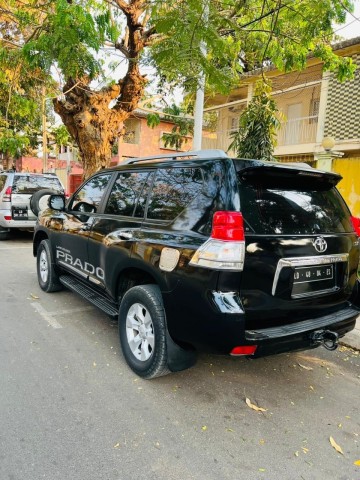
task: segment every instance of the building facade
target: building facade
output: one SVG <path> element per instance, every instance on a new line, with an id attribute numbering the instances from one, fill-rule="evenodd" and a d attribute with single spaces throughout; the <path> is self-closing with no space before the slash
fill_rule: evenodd
<path id="1" fill-rule="evenodd" d="M 159 125 L 152 128 L 147 123 L 148 112 L 144 110 L 138 109 L 124 122 L 124 135 L 119 139 L 118 150 L 118 154 L 113 157 L 112 165 L 118 163 L 126 159 L 140 157 L 165 154 L 175 150 L 169 146 L 165 147 L 163 135 L 171 132 L 174 126 L 173 122 L 161 119 Z M 192 136 L 183 137 L 183 143 L 178 151 L 188 151 L 192 149 Z"/>
<path id="2" fill-rule="evenodd" d="M 277 143 L 274 154 L 279 161 L 306 162 L 315 167 L 336 172 L 344 176 L 338 186 L 354 215 L 360 216 L 360 182 L 356 179 L 360 177 L 360 37 L 335 44 L 333 49 L 338 55 L 351 57 L 358 66 L 353 80 L 340 83 L 332 73 L 323 70 L 321 61 L 313 57 L 309 58 L 306 69 L 299 72 L 283 73 L 274 69 L 266 72 L 267 77 L 272 81 L 272 95 L 276 102 L 280 113 L 281 127 L 277 134 Z M 239 117 L 253 96 L 254 86 L 261 72 L 253 72 L 242 77 L 240 86 L 227 97 L 219 95 L 209 100 L 211 104 L 204 110 L 217 112 L 217 128 L 212 138 L 203 138 L 203 148 L 218 148 L 228 151 L 231 140 L 230 133 L 238 128 Z M 324 149 L 324 139 L 330 139 L 330 148 Z"/>

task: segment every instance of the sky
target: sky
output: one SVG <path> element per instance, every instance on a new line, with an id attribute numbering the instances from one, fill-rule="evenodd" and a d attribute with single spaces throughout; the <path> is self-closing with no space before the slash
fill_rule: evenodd
<path id="1" fill-rule="evenodd" d="M 360 36 L 360 0 L 355 0 L 354 5 L 354 14 L 347 14 L 346 24 L 339 26 L 335 28 L 337 34 L 347 39 L 348 39 Z"/>

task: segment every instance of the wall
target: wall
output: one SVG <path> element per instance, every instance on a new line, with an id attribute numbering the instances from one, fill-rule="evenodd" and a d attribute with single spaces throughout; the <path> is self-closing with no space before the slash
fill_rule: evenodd
<path id="1" fill-rule="evenodd" d="M 355 54 L 351 57 L 358 66 L 353 80 L 342 82 L 337 81 L 332 74 L 329 81 L 328 103 L 327 104 L 325 121 L 324 136 L 330 136 L 336 139 L 337 142 L 343 140 L 356 139 L 360 139 L 360 54 Z"/>
<path id="2" fill-rule="evenodd" d="M 173 123 L 163 122 L 163 121 L 157 126 L 153 128 L 149 127 L 145 118 L 140 117 L 136 119 L 138 124 L 139 132 L 135 136 L 133 141 L 139 143 L 131 143 L 119 142 L 119 157 L 121 158 L 150 156 L 154 155 L 165 154 L 174 150 L 162 148 L 160 140 L 163 132 L 170 132 L 173 127 Z M 187 151 L 192 149 L 192 139 L 182 145 L 182 151 Z"/>
<path id="3" fill-rule="evenodd" d="M 353 215 L 360 218 L 360 156 L 357 158 L 334 159 L 332 163 L 332 171 L 340 174 L 344 178 L 339 183 L 337 187 L 347 203 Z"/>

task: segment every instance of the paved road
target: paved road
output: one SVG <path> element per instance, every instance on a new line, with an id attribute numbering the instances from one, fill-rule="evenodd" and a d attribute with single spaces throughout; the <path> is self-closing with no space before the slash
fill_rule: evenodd
<path id="1" fill-rule="evenodd" d="M 139 380 L 126 366 L 118 347 L 117 326 L 107 317 L 70 292 L 44 294 L 38 287 L 29 234 L 17 234 L 10 240 L 0 243 L 0 286 L 1 345 L 0 352 L 0 480 L 191 480 L 295 480 L 360 480 L 360 466 L 353 464 L 360 459 L 360 412 L 359 408 L 360 354 L 344 348 L 331 353 L 323 349 L 256 360 L 238 359 L 201 355 L 196 366 L 189 370 L 151 381 Z M 246 398 L 267 411 L 257 412 L 245 404 Z M 330 445 L 330 436 L 342 448 L 343 456 Z"/>

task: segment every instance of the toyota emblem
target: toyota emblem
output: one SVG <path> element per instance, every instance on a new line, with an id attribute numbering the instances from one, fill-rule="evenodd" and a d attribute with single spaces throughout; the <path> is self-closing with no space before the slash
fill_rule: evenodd
<path id="1" fill-rule="evenodd" d="M 327 243 L 323 237 L 317 237 L 313 242 L 314 248 L 315 248 L 317 252 L 322 253 L 326 251 L 327 247 Z"/>

